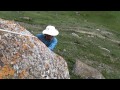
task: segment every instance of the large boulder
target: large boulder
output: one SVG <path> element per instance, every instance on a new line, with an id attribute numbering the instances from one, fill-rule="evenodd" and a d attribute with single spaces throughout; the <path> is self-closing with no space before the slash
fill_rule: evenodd
<path id="1" fill-rule="evenodd" d="M 33 35 L 23 27 L 21 26 L 17 23 L 13 21 L 6 20 L 0 19 L 0 79 L 70 79 L 68 68 L 66 61 L 60 56 L 56 54 L 47 48 L 38 38 Z"/>
<path id="2" fill-rule="evenodd" d="M 84 79 L 105 79 L 105 77 L 96 69 L 84 63 L 79 60 L 76 60 L 73 70 L 74 73 Z"/>

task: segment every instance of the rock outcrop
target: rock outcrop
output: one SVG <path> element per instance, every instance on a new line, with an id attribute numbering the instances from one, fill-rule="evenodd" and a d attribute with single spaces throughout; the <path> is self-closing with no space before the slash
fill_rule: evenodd
<path id="1" fill-rule="evenodd" d="M 13 21 L 6 20 L 0 19 L 0 79 L 70 79 L 68 68 L 66 61 L 60 56 L 49 50 L 38 38 L 33 35 L 27 30 L 23 27 Z"/>
<path id="2" fill-rule="evenodd" d="M 92 67 L 87 65 L 87 64 L 84 63 L 79 60 L 76 60 L 76 62 L 73 69 L 73 72 L 77 75 L 83 78 L 84 79 L 105 79 L 105 77 L 96 69 Z"/>

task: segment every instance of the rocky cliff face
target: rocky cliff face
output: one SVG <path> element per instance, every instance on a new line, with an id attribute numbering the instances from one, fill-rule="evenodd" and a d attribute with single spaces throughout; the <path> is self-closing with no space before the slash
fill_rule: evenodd
<path id="1" fill-rule="evenodd" d="M 0 19 L 0 79 L 70 79 L 69 73 L 66 61 L 60 56 L 49 50 L 44 44 L 28 31 L 23 27 L 13 21 L 11 21 Z"/>

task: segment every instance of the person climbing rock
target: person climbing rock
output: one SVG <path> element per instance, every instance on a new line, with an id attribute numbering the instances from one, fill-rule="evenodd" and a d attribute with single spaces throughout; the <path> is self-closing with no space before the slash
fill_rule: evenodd
<path id="1" fill-rule="evenodd" d="M 55 27 L 56 26 L 48 25 L 45 30 L 43 30 L 41 34 L 38 34 L 36 35 L 38 39 L 42 41 L 49 49 L 53 51 L 56 46 L 58 42 L 57 38 L 54 36 L 56 36 L 60 33 L 59 32 Z"/>

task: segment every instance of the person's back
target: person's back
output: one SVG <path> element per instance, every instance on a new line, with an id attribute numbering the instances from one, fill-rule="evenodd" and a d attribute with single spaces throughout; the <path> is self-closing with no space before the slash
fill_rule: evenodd
<path id="1" fill-rule="evenodd" d="M 59 34 L 58 30 L 56 30 L 54 26 L 47 26 L 45 30 L 44 29 L 42 33 L 44 34 L 38 34 L 36 35 L 38 38 L 40 40 L 51 50 L 53 51 L 56 46 L 58 42 L 57 38 L 54 36 L 57 36 Z"/>

